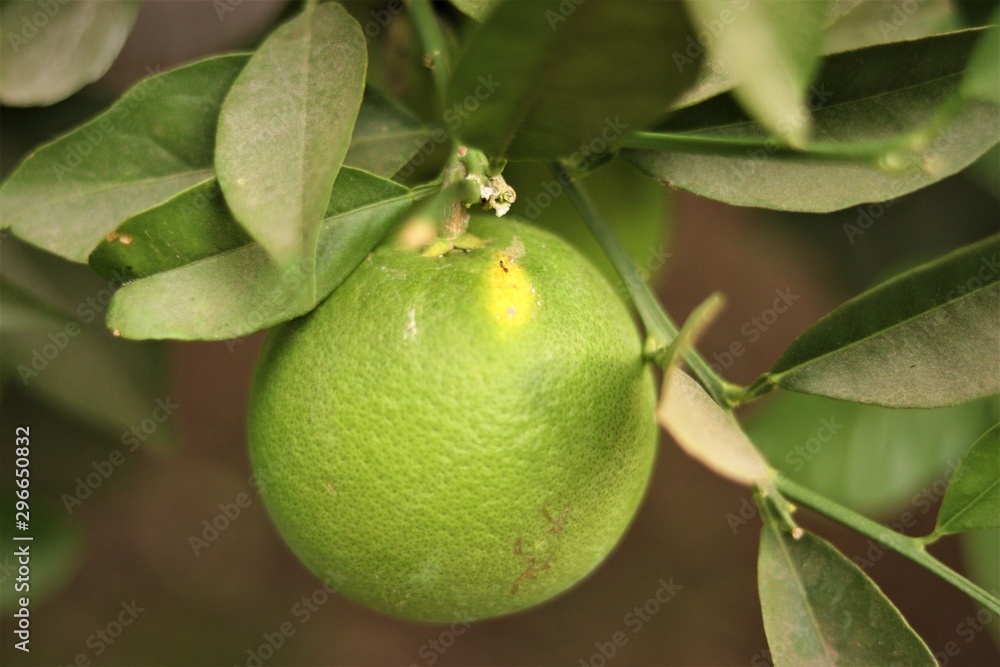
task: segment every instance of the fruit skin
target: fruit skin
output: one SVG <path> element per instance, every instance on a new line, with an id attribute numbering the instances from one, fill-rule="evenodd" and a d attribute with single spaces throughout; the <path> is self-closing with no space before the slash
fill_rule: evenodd
<path id="1" fill-rule="evenodd" d="M 314 312 L 273 330 L 262 353 L 251 390 L 249 426 L 250 456 L 265 503 L 284 540 L 311 570 L 346 597 L 395 616 L 430 622 L 469 621 L 501 615 L 541 603 L 580 581 L 606 557 L 631 522 L 648 484 L 656 448 L 655 391 L 650 371 L 642 361 L 640 340 L 628 311 L 597 270 L 557 236 L 512 220 L 474 216 L 469 230 L 489 242 L 485 249 L 433 259 L 384 243 Z"/>

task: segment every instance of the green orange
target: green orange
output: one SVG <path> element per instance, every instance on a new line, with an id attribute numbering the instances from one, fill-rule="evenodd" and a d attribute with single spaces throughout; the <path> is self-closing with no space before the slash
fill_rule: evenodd
<path id="1" fill-rule="evenodd" d="M 437 623 L 487 618 L 529 607 L 555 596 L 582 579 L 607 557 L 635 515 L 648 482 L 656 448 L 655 392 L 636 328 L 623 302 L 597 270 L 560 238 L 516 220 L 474 216 L 469 230 L 487 242 L 486 248 L 432 259 L 389 242 L 381 245 L 315 312 L 273 330 L 262 354 L 251 391 L 249 429 L 251 458 L 268 509 L 283 538 L 311 570 L 350 599 L 400 617 Z"/>

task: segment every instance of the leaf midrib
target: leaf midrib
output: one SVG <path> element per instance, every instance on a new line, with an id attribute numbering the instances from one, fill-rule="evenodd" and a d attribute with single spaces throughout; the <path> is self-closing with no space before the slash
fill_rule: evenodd
<path id="1" fill-rule="evenodd" d="M 22 216 L 39 210 L 52 207 L 53 203 L 66 203 L 82 197 L 98 195 L 117 188 L 121 189 L 167 181 L 194 176 L 208 177 L 214 175 L 214 168 L 202 168 L 179 172 L 164 176 L 152 177 L 131 181 L 123 182 L 119 181 L 99 188 L 75 192 L 67 196 L 50 198 L 45 200 L 39 205 L 20 208 Z M 40 198 L 33 197 L 36 201 Z"/>
<path id="2" fill-rule="evenodd" d="M 411 191 L 406 191 L 390 198 L 379 200 L 363 206 L 339 213 L 333 216 L 323 218 L 319 226 L 320 232 L 324 228 L 346 217 L 372 210 L 380 207 L 398 203 L 412 197 Z M 145 275 L 129 283 L 136 282 L 149 278 L 188 268 L 204 262 L 222 258 L 230 254 L 242 251 L 251 246 L 259 244 L 251 238 L 246 242 L 219 252 L 214 253 L 179 266 L 169 268 L 163 271 L 159 271 Z M 318 272 L 313 270 L 313 279 L 315 282 Z"/>
<path id="3" fill-rule="evenodd" d="M 933 79 L 929 79 L 912 85 L 895 88 L 878 93 L 833 104 L 825 105 L 814 110 L 814 116 L 819 118 L 822 112 L 853 104 L 864 103 L 885 97 L 947 80 L 953 78 L 962 76 L 962 71 Z M 762 123 L 750 119 L 731 123 L 705 126 L 700 128 L 679 132 L 675 134 L 700 134 L 713 132 L 719 130 L 729 130 L 750 127 L 763 129 Z M 809 144 L 806 144 L 807 152 Z"/>
<path id="4" fill-rule="evenodd" d="M 809 602 L 808 595 L 801 581 L 799 572 L 783 540 L 778 528 L 772 524 L 770 528 L 777 540 L 779 547 L 789 569 L 793 574 L 793 578 L 795 585 L 814 631 L 818 641 L 823 650 L 827 664 L 831 665 L 835 664 L 824 636 L 820 629 L 819 622 L 812 610 L 812 606 Z"/>
<path id="5" fill-rule="evenodd" d="M 423 128 L 389 133 L 374 133 L 362 136 L 353 140 L 350 145 L 350 148 L 378 143 L 386 141 L 413 137 L 417 138 L 424 136 L 430 138 L 431 134 L 430 130 Z"/>
<path id="6" fill-rule="evenodd" d="M 993 481 L 983 489 L 980 493 L 975 496 L 958 511 L 951 516 L 945 523 L 938 526 L 939 530 L 944 531 L 951 525 L 961 516 L 967 512 L 981 500 L 985 496 L 996 487 L 1000 485 L 1000 478 Z"/>
<path id="7" fill-rule="evenodd" d="M 814 364 L 832 355 L 840 354 L 872 339 L 877 338 L 901 327 L 913 321 L 926 316 L 941 308 L 949 307 L 971 297 L 976 296 L 985 291 L 997 287 L 998 280 L 970 291 L 955 299 L 920 312 L 912 316 L 887 327 L 852 341 L 843 346 L 835 348 L 818 356 L 811 357 L 805 361 L 780 372 L 769 374 L 774 382 L 778 383 L 783 378 L 801 369 Z"/>

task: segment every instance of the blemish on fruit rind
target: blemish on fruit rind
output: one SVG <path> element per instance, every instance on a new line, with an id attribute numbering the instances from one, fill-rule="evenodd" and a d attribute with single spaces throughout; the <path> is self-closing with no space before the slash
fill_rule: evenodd
<path id="1" fill-rule="evenodd" d="M 488 284 L 488 304 L 490 312 L 495 321 L 506 328 L 514 328 L 520 326 L 533 315 L 538 303 L 535 292 L 524 270 L 516 260 L 523 252 L 523 245 L 518 253 L 516 247 L 497 253 L 493 256 L 487 276 Z"/>
<path id="2" fill-rule="evenodd" d="M 415 315 L 415 307 L 413 307 L 408 310 L 407 316 L 408 320 L 405 328 L 403 332 L 403 339 L 406 340 L 416 341 L 418 330 Z"/>
<path id="3" fill-rule="evenodd" d="M 526 568 L 515 580 L 509 594 L 516 595 L 519 590 L 522 583 L 529 580 L 535 580 L 539 574 L 551 568 L 551 564 L 548 560 L 540 565 L 536 565 L 536 558 L 526 558 Z"/>

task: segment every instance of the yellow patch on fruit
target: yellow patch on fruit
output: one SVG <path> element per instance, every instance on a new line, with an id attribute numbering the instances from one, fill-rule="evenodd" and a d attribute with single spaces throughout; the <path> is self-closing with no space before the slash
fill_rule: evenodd
<path id="1" fill-rule="evenodd" d="M 506 327 L 515 328 L 523 324 L 532 316 L 539 301 L 525 271 L 516 261 L 517 252 L 504 251 L 495 255 L 488 272 L 488 306 L 495 320 Z"/>

